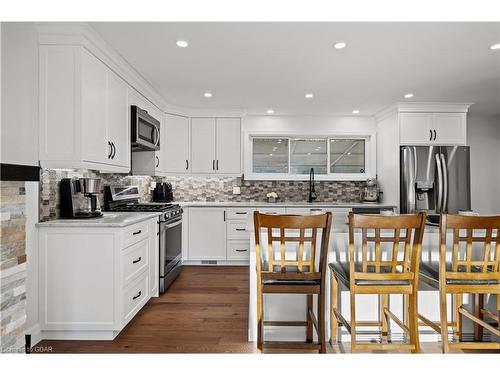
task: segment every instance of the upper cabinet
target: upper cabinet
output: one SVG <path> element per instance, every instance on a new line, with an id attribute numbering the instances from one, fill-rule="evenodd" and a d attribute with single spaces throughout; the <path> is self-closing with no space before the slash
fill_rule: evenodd
<path id="1" fill-rule="evenodd" d="M 430 145 L 434 144 L 443 145 L 466 145 L 466 113 L 460 112 L 455 113 L 451 112 L 404 112 L 399 114 L 400 136 L 400 144 L 405 145 Z"/>
<path id="2" fill-rule="evenodd" d="M 103 63 L 83 47 L 73 46 L 41 45 L 40 50 L 40 99 L 39 103 L 40 121 L 39 156 L 42 167 L 53 168 L 85 168 L 111 172 L 125 173 L 130 171 L 130 137 L 128 119 L 127 84 Z"/>
<path id="3" fill-rule="evenodd" d="M 191 118 L 191 173 L 196 174 L 209 174 L 232 175 L 241 174 L 241 124 L 239 118 Z"/>
<path id="4" fill-rule="evenodd" d="M 182 116 L 170 114 L 166 114 L 164 118 L 164 126 L 162 131 L 164 135 L 163 139 L 165 140 L 161 146 L 165 160 L 165 169 L 167 173 L 182 174 L 190 173 L 191 169 L 190 156 L 190 135 L 189 118 Z"/>

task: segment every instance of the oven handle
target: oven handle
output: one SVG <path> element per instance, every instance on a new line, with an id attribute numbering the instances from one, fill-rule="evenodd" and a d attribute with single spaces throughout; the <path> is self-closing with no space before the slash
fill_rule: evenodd
<path id="1" fill-rule="evenodd" d="M 160 221 L 160 225 L 164 226 L 166 229 L 170 229 L 181 224 L 182 223 L 182 219 L 178 219 L 178 220 L 171 223 L 167 223 L 166 221 Z"/>

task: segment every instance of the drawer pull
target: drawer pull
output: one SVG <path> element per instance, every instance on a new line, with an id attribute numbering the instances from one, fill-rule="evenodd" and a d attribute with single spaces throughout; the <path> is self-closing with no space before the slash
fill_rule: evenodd
<path id="1" fill-rule="evenodd" d="M 245 252 L 248 250 L 246 249 L 235 249 L 235 251 L 240 252 Z"/>
<path id="2" fill-rule="evenodd" d="M 134 300 L 140 297 L 142 293 L 140 290 L 137 295 L 132 298 Z"/>
<path id="3" fill-rule="evenodd" d="M 245 215 L 248 213 L 246 212 L 236 212 L 237 215 Z"/>
<path id="4" fill-rule="evenodd" d="M 236 231 L 246 231 L 246 229 L 244 228 L 236 228 Z"/>
<path id="5" fill-rule="evenodd" d="M 315 208 L 311 208 L 310 211 L 317 211 L 321 212 L 322 210 L 323 209 Z"/>
<path id="6" fill-rule="evenodd" d="M 142 259 L 142 257 L 141 257 L 137 258 L 137 259 L 132 261 L 133 264 L 140 262 Z"/>
<path id="7" fill-rule="evenodd" d="M 143 232 L 141 231 L 143 230 L 139 230 L 135 232 L 133 232 L 133 235 L 137 235 Z"/>

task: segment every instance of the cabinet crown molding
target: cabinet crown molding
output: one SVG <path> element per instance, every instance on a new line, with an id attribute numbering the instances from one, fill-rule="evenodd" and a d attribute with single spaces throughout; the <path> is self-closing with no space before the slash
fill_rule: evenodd
<path id="1" fill-rule="evenodd" d="M 457 113 L 467 113 L 469 108 L 473 103 L 440 102 L 398 102 L 376 113 L 375 116 L 376 121 L 380 121 L 388 116 L 395 113 L 408 112 L 432 112 L 436 113 L 440 112 Z"/>

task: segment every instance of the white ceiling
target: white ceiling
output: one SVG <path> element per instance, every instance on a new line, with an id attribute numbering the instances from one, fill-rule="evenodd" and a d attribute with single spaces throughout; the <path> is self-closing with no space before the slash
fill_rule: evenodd
<path id="1" fill-rule="evenodd" d="M 493 51 L 488 47 L 500 41 L 500 23 L 180 23 L 107 22 L 90 24 L 93 28 L 153 85 L 169 104 L 200 109 L 238 109 L 253 114 L 264 114 L 268 108 L 273 108 L 276 114 L 351 114 L 352 109 L 359 109 L 362 115 L 371 115 L 397 101 L 403 101 L 403 94 L 410 92 L 415 94 L 413 101 L 441 101 L 474 102 L 470 112 L 486 114 L 500 114 L 500 50 Z M 345 41 L 348 47 L 337 51 L 331 46 L 338 41 Z M 175 43 L 179 38 L 190 42 L 187 48 L 178 48 Z M 305 100 L 304 95 L 308 92 L 314 93 L 313 100 Z M 213 97 L 207 100 L 203 95 L 205 91 L 213 92 Z"/>

